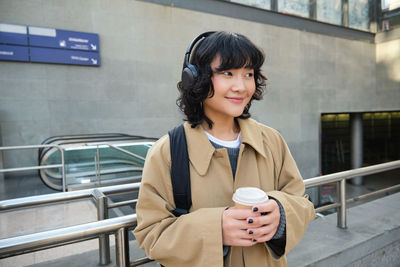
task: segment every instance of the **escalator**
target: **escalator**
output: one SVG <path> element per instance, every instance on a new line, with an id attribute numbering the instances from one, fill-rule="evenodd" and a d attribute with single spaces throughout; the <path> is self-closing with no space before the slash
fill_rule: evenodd
<path id="1" fill-rule="evenodd" d="M 57 136 L 51 137 L 42 142 L 42 144 L 52 144 L 62 146 L 64 153 L 66 180 L 66 187 L 68 191 L 94 187 L 134 182 L 140 181 L 145 158 L 148 150 L 156 140 L 155 138 L 114 133 L 109 133 L 105 134 L 94 134 Z M 44 184 L 53 189 L 62 191 L 62 168 L 39 169 L 39 175 Z M 40 166 L 57 164 L 61 164 L 61 152 L 55 147 L 39 149 L 38 160 Z M 127 151 L 127 153 L 117 150 L 118 148 Z"/>

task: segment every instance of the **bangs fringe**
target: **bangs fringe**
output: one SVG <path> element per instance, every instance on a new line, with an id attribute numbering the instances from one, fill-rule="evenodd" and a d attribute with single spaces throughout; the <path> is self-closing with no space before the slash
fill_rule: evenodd
<path id="1" fill-rule="evenodd" d="M 218 69 L 219 71 L 223 70 L 244 68 L 255 69 L 259 69 L 262 65 L 264 61 L 264 57 L 260 51 L 252 44 L 246 39 L 238 37 L 239 36 L 235 34 L 231 34 L 227 39 L 220 40 L 220 44 L 217 44 L 218 49 L 218 53 L 221 59 L 221 63 Z"/>

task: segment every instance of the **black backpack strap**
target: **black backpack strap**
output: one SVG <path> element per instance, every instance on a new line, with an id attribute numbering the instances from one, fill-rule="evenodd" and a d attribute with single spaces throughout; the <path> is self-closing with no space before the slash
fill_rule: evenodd
<path id="1" fill-rule="evenodd" d="M 192 204 L 191 195 L 190 179 L 189 164 L 189 158 L 188 156 L 186 139 L 183 124 L 168 132 L 170 139 L 171 167 L 171 178 L 176 209 L 172 212 L 177 218 L 181 215 L 189 213 L 189 210 Z"/>

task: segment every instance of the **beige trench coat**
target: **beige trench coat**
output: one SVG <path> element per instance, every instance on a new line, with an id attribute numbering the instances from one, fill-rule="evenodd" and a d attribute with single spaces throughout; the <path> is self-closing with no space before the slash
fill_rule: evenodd
<path id="1" fill-rule="evenodd" d="M 302 178 L 284 140 L 278 132 L 251 119 L 239 120 L 242 137 L 235 179 L 233 177 L 226 149 L 214 149 L 201 127 L 192 128 L 185 122 L 185 132 L 187 140 L 190 163 L 192 202 L 190 213 L 177 218 L 170 212 L 175 208 L 170 175 L 171 162 L 168 135 L 164 136 L 151 147 L 146 158 L 136 211 L 137 211 L 138 224 L 134 232 L 138 243 L 149 257 L 168 267 L 219 267 L 226 266 L 235 267 L 286 266 L 286 253 L 300 241 L 308 224 L 315 216 L 313 205 L 304 194 L 305 189 Z M 249 186 L 261 188 L 280 202 L 284 209 L 286 217 L 286 240 L 285 255 L 276 259 L 267 245 L 260 243 L 250 247 L 232 247 L 224 264 L 223 253 L 221 217 L 226 207 L 233 206 L 232 196 L 237 187 Z"/>

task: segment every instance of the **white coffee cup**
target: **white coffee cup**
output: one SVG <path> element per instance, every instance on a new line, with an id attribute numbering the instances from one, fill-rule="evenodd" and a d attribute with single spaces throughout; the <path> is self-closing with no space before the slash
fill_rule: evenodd
<path id="1" fill-rule="evenodd" d="M 258 188 L 254 187 L 242 187 L 237 189 L 232 198 L 232 199 L 235 203 L 235 207 L 241 209 L 251 209 L 253 206 L 265 203 L 268 201 L 268 197 L 266 193 L 262 190 Z"/>

